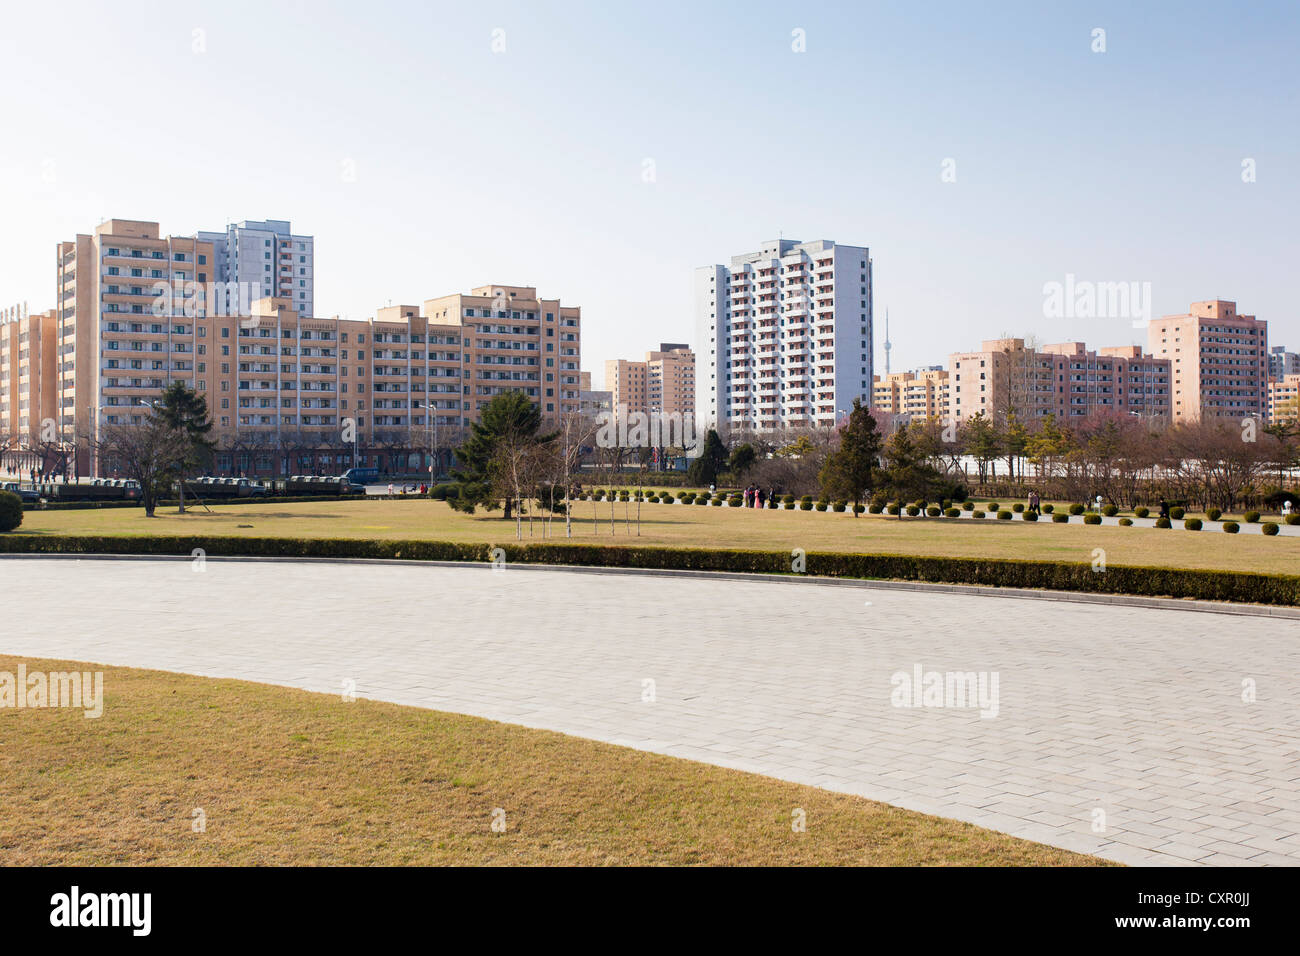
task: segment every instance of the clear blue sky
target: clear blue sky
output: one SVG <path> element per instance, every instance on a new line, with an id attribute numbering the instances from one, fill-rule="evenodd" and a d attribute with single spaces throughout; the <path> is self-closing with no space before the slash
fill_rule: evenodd
<path id="1" fill-rule="evenodd" d="M 877 4 L 701 3 L 131 2 L 10 5 L 0 35 L 0 211 L 0 302 L 53 307 L 53 245 L 110 217 L 157 219 L 167 232 L 186 233 L 240 219 L 284 218 L 317 237 L 317 314 L 362 317 L 388 302 L 411 302 L 488 283 L 531 284 L 584 308 L 584 364 L 601 381 L 604 358 L 637 356 L 660 341 L 691 338 L 691 269 L 750 249 L 778 235 L 870 245 L 875 262 L 878 338 L 889 306 L 896 369 L 935 362 L 1003 332 L 1102 345 L 1145 341 L 1127 320 L 1045 319 L 1042 286 L 1071 272 L 1083 280 L 1151 282 L 1156 315 L 1184 311 L 1189 301 L 1220 296 L 1269 321 L 1271 342 L 1299 348 L 1300 6 L 1294 3 L 1153 3 Z M 1257 182 L 1242 183 L 1241 160 L 1257 161 Z M 956 160 L 957 182 L 940 182 L 943 159 Z M 1106 29 L 1106 53 L 1091 52 L 1093 28 Z M 806 53 L 792 52 L 794 29 L 806 31 Z M 504 30 L 505 52 L 493 53 L 493 30 Z M 194 29 L 202 30 L 207 52 L 194 53 Z M 643 182 L 644 160 L 654 161 L 654 182 Z M 355 163 L 354 183 L 340 175 L 346 160 Z"/>

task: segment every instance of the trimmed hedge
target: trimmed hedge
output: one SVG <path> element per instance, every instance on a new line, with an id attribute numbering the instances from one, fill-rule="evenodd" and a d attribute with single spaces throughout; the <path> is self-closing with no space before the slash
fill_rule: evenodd
<path id="1" fill-rule="evenodd" d="M 982 519 L 986 517 L 986 512 L 979 509 L 975 509 L 972 513 L 972 518 L 977 519 Z"/>
<path id="2" fill-rule="evenodd" d="M 0 532 L 11 532 L 21 525 L 23 518 L 23 503 L 20 496 L 8 491 L 0 491 Z"/>
<path id="3" fill-rule="evenodd" d="M 297 558 L 386 559 L 490 563 L 495 548 L 504 550 L 507 563 L 789 574 L 790 559 L 787 551 L 606 546 L 594 544 L 483 544 L 431 541 L 190 536 L 80 536 L 19 534 L 0 536 L 0 552 L 18 554 L 118 554 L 190 557 L 196 548 L 213 557 L 230 556 Z M 864 579 L 889 579 L 1141 595 L 1300 606 L 1300 576 L 1255 573 L 1109 565 L 1104 575 L 1094 573 L 1089 562 L 1062 562 L 876 554 L 807 553 L 807 575 Z"/>
<path id="4" fill-rule="evenodd" d="M 1222 526 L 1222 530 L 1226 533 L 1234 534 L 1238 533 L 1240 529 L 1240 525 L 1234 521 L 1225 521 Z"/>
<path id="5" fill-rule="evenodd" d="M 944 513 L 947 518 L 959 518 L 961 514 L 961 509 L 954 507 L 949 507 Z"/>
<path id="6" fill-rule="evenodd" d="M 1274 536 L 1279 534 L 1279 525 L 1273 522 L 1267 522 L 1262 525 L 1262 533 L 1267 536 Z"/>
<path id="7" fill-rule="evenodd" d="M 1165 529 L 1171 528 L 1171 522 L 1169 518 L 1163 517 L 1158 517 L 1154 523 L 1154 527 Z"/>
<path id="8" fill-rule="evenodd" d="M 1112 517 L 1118 514 L 1118 507 L 1112 504 L 1107 504 L 1102 509 L 1102 514 L 1105 516 Z"/>
<path id="9" fill-rule="evenodd" d="M 1149 516 L 1150 512 L 1148 508 L 1144 506 L 1139 506 L 1134 509 L 1135 516 L 1139 518 L 1145 518 Z"/>
<path id="10" fill-rule="evenodd" d="M 918 506 L 913 504 L 914 505 L 908 505 L 906 509 L 906 515 L 913 517 L 919 515 L 920 509 Z"/>
<path id="11" fill-rule="evenodd" d="M 1088 513 L 1083 517 L 1084 524 L 1093 525 L 1100 525 L 1102 522 L 1102 516 L 1097 513 Z"/>
<path id="12" fill-rule="evenodd" d="M 1180 507 L 1174 507 L 1170 509 L 1170 518 L 1173 520 L 1180 520 L 1184 518 L 1185 514 L 1185 510 Z"/>
<path id="13" fill-rule="evenodd" d="M 998 520 L 1011 520 L 1013 516 L 1011 511 L 1003 509 L 998 511 L 996 516 Z"/>
<path id="14" fill-rule="evenodd" d="M 1294 514 L 1287 515 L 1284 520 L 1287 525 L 1300 525 L 1300 514 L 1292 513 Z"/>
<path id="15" fill-rule="evenodd" d="M 1018 513 L 1023 513 L 1025 510 L 1025 504 L 1017 502 L 1012 507 L 1013 512 Z"/>
<path id="16" fill-rule="evenodd" d="M 1080 515 L 1084 513 L 1085 509 L 1084 505 L 1075 503 L 1069 506 L 1069 513 L 1072 515 Z"/>
<path id="17" fill-rule="evenodd" d="M 1118 520 L 1118 524 L 1121 526 L 1133 526 L 1133 520 L 1127 517 L 1123 517 Z"/>
<path id="18" fill-rule="evenodd" d="M 1216 521 L 1220 519 L 1222 514 L 1221 510 L 1217 508 L 1209 508 L 1206 513 L 1208 520 Z"/>
<path id="19" fill-rule="evenodd" d="M 1041 511 L 1042 513 L 1050 515 L 1054 513 L 1055 509 L 1054 505 L 1050 504 L 1046 504 L 1041 506 Z"/>
<path id="20" fill-rule="evenodd" d="M 962 509 L 966 511 L 971 511 L 975 510 L 975 505 L 973 501 L 967 500 L 962 503 Z"/>
<path id="21" fill-rule="evenodd" d="M 1063 512 L 1056 512 L 1052 514 L 1052 519 L 1054 523 L 1068 523 L 1070 519 L 1070 515 Z"/>
<path id="22" fill-rule="evenodd" d="M 1184 529 L 1191 531 L 1202 531 L 1202 523 L 1201 519 L 1193 518 L 1186 518 L 1184 521 Z"/>
<path id="23" fill-rule="evenodd" d="M 1248 523 L 1257 523 L 1260 519 L 1260 512 L 1251 510 L 1253 511 L 1247 511 L 1244 516 L 1244 520 Z"/>
<path id="24" fill-rule="evenodd" d="M 926 508 L 926 515 L 932 517 L 939 517 L 942 513 L 942 509 L 938 506 L 931 505 Z"/>
<path id="25" fill-rule="evenodd" d="M 1036 512 L 1026 511 L 1023 515 L 1023 521 L 1036 522 L 1039 520 L 1039 516 Z"/>

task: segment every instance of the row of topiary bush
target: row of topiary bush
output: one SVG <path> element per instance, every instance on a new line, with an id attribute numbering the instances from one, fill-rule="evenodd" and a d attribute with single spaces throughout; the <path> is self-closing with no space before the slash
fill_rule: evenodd
<path id="1" fill-rule="evenodd" d="M 14 534 L 0 537 L 0 552 L 190 556 L 199 548 L 208 556 L 228 556 L 490 562 L 499 547 L 508 563 L 789 574 L 792 566 L 790 553 L 721 549 L 641 547 L 564 543 L 494 545 L 450 542 L 200 536 L 67 536 Z M 1090 563 L 1048 562 L 923 556 L 810 552 L 805 557 L 807 575 L 867 579 L 887 579 L 1171 597 L 1300 606 L 1300 576 L 1110 565 L 1104 574 L 1094 573 Z"/>
<path id="2" fill-rule="evenodd" d="M 198 499 L 189 495 L 185 500 L 187 506 L 200 508 L 205 504 L 209 505 L 287 503 L 301 503 L 348 500 L 364 500 L 370 497 L 380 501 L 384 496 L 353 495 L 298 496 L 281 496 L 271 495 L 251 497 L 215 498 Z M 50 501 L 42 503 L 23 503 L 24 510 L 87 510 L 129 508 L 142 508 L 142 503 L 139 498 L 128 500 L 84 501 Z M 178 499 L 170 498 L 157 501 L 157 507 L 178 507 Z"/>

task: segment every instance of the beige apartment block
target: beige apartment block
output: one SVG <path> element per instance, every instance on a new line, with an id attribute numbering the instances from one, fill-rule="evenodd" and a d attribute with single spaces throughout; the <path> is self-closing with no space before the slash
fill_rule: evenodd
<path id="1" fill-rule="evenodd" d="M 695 357 L 688 345 L 674 343 L 661 343 L 660 348 L 646 353 L 645 360 L 640 362 L 620 359 L 607 360 L 605 364 L 605 390 L 611 393 L 611 401 L 614 408 L 625 407 L 631 413 L 693 416 L 695 411 Z"/>
<path id="2" fill-rule="evenodd" d="M 1192 303 L 1187 315 L 1165 316 L 1148 324 L 1148 349 L 1152 355 L 1170 360 L 1172 373 L 1172 417 L 1174 421 L 1193 421 L 1205 416 L 1234 418 L 1261 417 L 1266 413 L 1268 368 L 1267 322 L 1238 313 L 1234 301 L 1210 300 Z"/>
<path id="3" fill-rule="evenodd" d="M 891 415 L 905 415 L 919 419 L 942 418 L 948 414 L 949 390 L 949 372 L 942 368 L 931 368 L 873 377 L 872 408 Z"/>
<path id="4" fill-rule="evenodd" d="M 1051 415 L 1060 420 L 1108 412 L 1155 418 L 1169 416 L 1170 361 L 1144 354 L 1139 346 L 1112 347 L 1090 352 L 1083 343 L 1074 342 L 1032 347 L 1017 337 L 983 342 L 979 351 L 953 354 L 949 358 L 949 416 L 958 423 L 980 414 L 1001 421 L 1013 414 L 1023 422 Z"/>
<path id="5" fill-rule="evenodd" d="M 1267 410 L 1269 424 L 1274 425 L 1289 421 L 1300 421 L 1300 373 L 1285 375 L 1268 383 Z"/>
<path id="6" fill-rule="evenodd" d="M 0 316 L 0 447 L 8 448 L 20 445 L 35 446 L 53 438 L 46 430 L 55 431 L 51 418 L 56 407 L 57 379 L 56 315 L 53 309 L 39 314 L 13 308 Z"/>

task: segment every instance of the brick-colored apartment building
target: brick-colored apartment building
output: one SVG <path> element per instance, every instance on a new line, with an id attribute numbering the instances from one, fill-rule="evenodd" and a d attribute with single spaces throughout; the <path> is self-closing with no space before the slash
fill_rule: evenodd
<path id="1" fill-rule="evenodd" d="M 893 415 L 904 415 L 924 419 L 933 417 L 942 418 L 948 415 L 949 394 L 948 373 L 946 369 L 935 367 L 873 377 L 872 407 Z"/>
<path id="2" fill-rule="evenodd" d="M 171 381 L 182 380 L 206 397 L 218 447 L 217 471 L 253 474 L 335 469 L 354 460 L 398 471 L 419 465 L 434 444 L 446 453 L 495 393 L 523 390 L 550 420 L 579 410 L 580 308 L 540 297 L 533 286 L 492 285 L 427 300 L 423 306 L 397 305 L 378 309 L 373 319 L 353 320 L 298 315 L 289 298 L 263 298 L 232 315 L 210 305 L 227 299 L 204 294 L 212 282 L 212 245 L 190 237 L 160 236 L 157 223 L 111 219 L 90 235 L 58 245 L 56 309 L 40 319 L 41 348 L 30 346 L 36 315 L 26 325 L 8 322 L 0 333 L 0 380 L 6 384 L 0 423 L 13 441 L 32 448 L 34 424 L 53 418 L 71 473 L 85 476 L 99 471 L 93 449 L 105 426 L 142 422 L 149 402 Z M 32 389 L 32 355 L 41 356 L 49 370 L 40 399 L 18 397 L 19 388 Z M 164 283 L 177 293 L 169 302 L 154 283 Z M 354 425 L 355 441 L 344 442 L 345 424 Z"/>
<path id="3" fill-rule="evenodd" d="M 1196 420 L 1205 415 L 1234 418 L 1261 417 L 1266 414 L 1268 370 L 1267 322 L 1238 313 L 1235 301 L 1209 300 L 1192 303 L 1188 314 L 1164 317 L 1150 322 L 1148 328 L 1148 348 L 1152 355 L 1170 360 L 1172 373 L 1172 417 L 1174 421 Z"/>
<path id="4" fill-rule="evenodd" d="M 615 410 L 625 405 L 628 412 L 691 416 L 695 413 L 695 357 L 688 345 L 674 343 L 661 343 L 660 348 L 646 353 L 646 359 L 640 362 L 618 359 L 607 360 L 605 364 L 605 390 L 611 393 L 611 401 Z"/>

